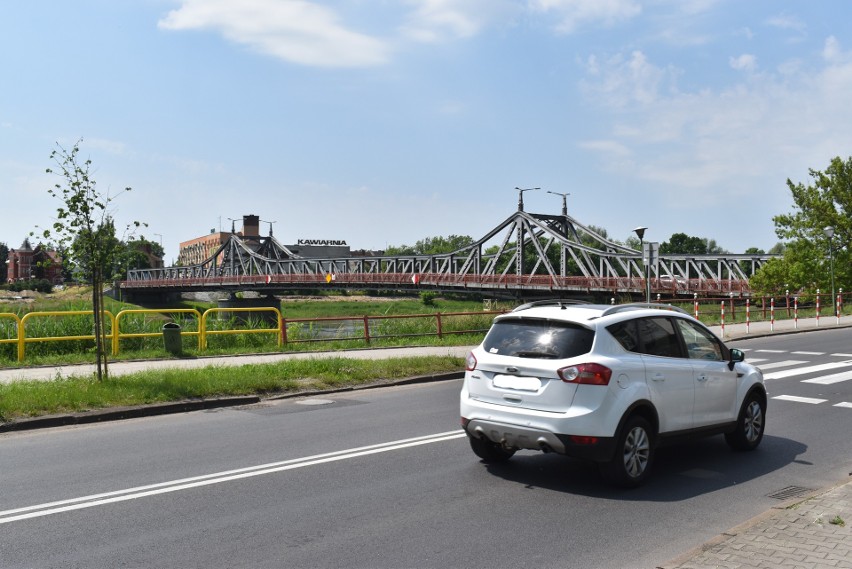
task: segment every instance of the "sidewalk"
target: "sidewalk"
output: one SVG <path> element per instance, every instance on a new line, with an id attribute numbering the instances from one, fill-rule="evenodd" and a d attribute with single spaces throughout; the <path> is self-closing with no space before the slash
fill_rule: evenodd
<path id="1" fill-rule="evenodd" d="M 412 347 L 347 350 L 323 352 L 271 353 L 247 355 L 198 357 L 158 360 L 119 361 L 109 363 L 109 376 L 118 376 L 147 370 L 155 367 L 161 369 L 194 369 L 206 367 L 221 367 L 271 363 L 287 360 L 322 358 L 383 359 L 398 357 L 440 355 L 448 355 L 464 358 L 470 350 L 469 346 L 454 347 L 439 346 L 437 347 Z M 35 380 L 48 381 L 73 375 L 88 376 L 97 372 L 94 363 L 73 365 L 0 369 L 0 383 L 9 383 L 21 380 Z"/>
<path id="2" fill-rule="evenodd" d="M 788 501 L 724 533 L 699 547 L 661 565 L 656 569 L 781 568 L 821 569 L 826 568 L 852 568 L 852 480 Z M 211 366 L 235 366 L 253 363 L 267 363 L 290 359 L 333 357 L 372 359 L 418 355 L 449 355 L 464 357 L 470 347 L 399 348 L 354 350 L 330 352 L 214 357 L 152 361 L 115 362 L 110 364 L 110 375 L 119 375 L 150 368 L 193 368 Z M 714 326 L 710 329 L 727 342 L 740 339 L 779 334 L 852 327 L 852 316 L 843 316 L 839 322 L 833 317 L 803 319 L 753 323 L 747 328 L 745 324 Z M 24 379 L 49 380 L 74 374 L 85 375 L 93 373 L 95 366 L 87 365 L 66 366 L 0 370 L 0 384 Z M 132 416 L 134 412 L 149 414 L 188 411 L 186 404 L 173 404 L 165 406 L 106 411 L 99 420 Z M 248 404 L 260 399 L 242 398 L 205 402 L 209 406 Z M 42 426 L 51 426 L 49 420 Z"/>
<path id="3" fill-rule="evenodd" d="M 785 568 L 795 569 L 852 568 L 852 482 L 844 482 L 836 486 L 778 506 L 730 530 L 697 548 L 659 567 L 658 569 L 699 569 L 738 568 L 772 569 Z"/>

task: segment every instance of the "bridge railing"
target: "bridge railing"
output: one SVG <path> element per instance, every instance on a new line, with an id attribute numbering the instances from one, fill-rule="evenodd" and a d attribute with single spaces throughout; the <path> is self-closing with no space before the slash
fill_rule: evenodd
<path id="1" fill-rule="evenodd" d="M 638 277 L 600 277 L 500 274 L 400 273 L 374 273 L 331 272 L 324 274 L 319 273 L 213 276 L 207 277 L 162 278 L 122 281 L 120 287 L 127 290 L 164 289 L 169 290 L 191 290 L 195 288 L 272 289 L 283 284 L 292 287 L 317 288 L 328 286 L 342 287 L 351 286 L 385 288 L 430 288 L 491 290 L 495 289 L 516 290 L 555 290 L 596 292 L 611 291 L 613 295 L 622 292 L 640 292 L 645 290 L 645 279 Z M 650 278 L 651 291 L 682 295 L 690 294 L 731 293 L 746 295 L 750 293 L 748 282 L 740 279 L 686 279 L 671 277 Z"/>

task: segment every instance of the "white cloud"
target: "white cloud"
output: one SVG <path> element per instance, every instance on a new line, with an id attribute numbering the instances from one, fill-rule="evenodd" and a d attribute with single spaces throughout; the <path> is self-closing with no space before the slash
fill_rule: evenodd
<path id="1" fill-rule="evenodd" d="M 789 43 L 798 43 L 805 40 L 807 36 L 807 24 L 803 21 L 796 17 L 786 13 L 783 13 L 770 18 L 765 22 L 768 26 L 773 27 L 790 34 L 786 41 Z"/>
<path id="2" fill-rule="evenodd" d="M 794 31 L 803 33 L 806 31 L 807 27 L 805 23 L 796 17 L 786 13 L 784 13 L 771 17 L 767 20 L 767 24 L 780 29 Z"/>
<path id="3" fill-rule="evenodd" d="M 602 98 L 609 104 L 617 107 L 624 106 L 632 102 L 643 104 L 650 103 L 657 99 L 661 87 L 672 84 L 676 73 L 673 69 L 664 69 L 650 64 L 642 51 L 634 51 L 627 57 L 619 54 L 611 57 L 602 62 L 596 57 L 590 57 L 586 63 L 589 78 L 582 83 L 583 88 L 588 92 Z"/>
<path id="4" fill-rule="evenodd" d="M 318 4 L 304 0 L 289 0 L 285 2 L 274 0 L 182 0 L 181 7 L 171 11 L 157 23 L 159 28 L 169 30 L 216 30 L 230 41 L 251 47 L 259 52 L 297 64 L 327 67 L 358 67 L 380 65 L 389 59 L 389 47 L 384 41 L 348 29 L 342 25 L 336 12 Z"/>
<path id="5" fill-rule="evenodd" d="M 641 5 L 636 0 L 528 0 L 529 7 L 534 10 L 544 12 L 556 12 L 561 20 L 556 27 L 557 32 L 567 34 L 574 32 L 578 27 L 585 24 L 611 26 L 638 16 L 642 10 Z"/>
<path id="6" fill-rule="evenodd" d="M 507 0 L 408 0 L 408 4 L 416 6 L 403 29 L 404 34 L 415 41 L 428 42 L 435 42 L 447 39 L 468 38 L 478 34 L 486 26 L 507 16 L 516 10 L 513 3 Z"/>
<path id="7" fill-rule="evenodd" d="M 587 81 L 593 81 L 607 96 L 594 98 L 595 104 L 602 104 L 612 118 L 606 143 L 590 142 L 582 146 L 599 153 L 603 164 L 629 178 L 650 182 L 662 199 L 690 206 L 723 203 L 732 199 L 761 201 L 769 212 L 778 211 L 778 201 L 787 197 L 784 184 L 785 178 L 798 179 L 810 168 L 823 169 L 834 156 L 848 156 L 852 147 L 852 134 L 846 126 L 852 121 L 852 111 L 847 102 L 852 86 L 852 58 L 843 56 L 833 41 L 827 41 L 828 63 L 821 69 L 799 65 L 794 72 L 750 74 L 747 81 L 716 89 L 703 88 L 686 93 L 676 87 L 646 99 L 637 96 L 635 67 L 651 71 L 644 75 L 659 76 L 660 69 L 635 53 L 629 58 L 612 58 L 603 65 L 589 66 Z M 749 70 L 755 65 L 751 56 L 731 59 L 732 67 Z M 613 148 L 631 157 L 631 161 L 613 161 Z"/>
<path id="8" fill-rule="evenodd" d="M 732 57 L 729 59 L 729 63 L 732 68 L 739 71 L 753 72 L 757 67 L 757 61 L 756 56 L 749 54 L 743 54 L 737 57 Z"/>

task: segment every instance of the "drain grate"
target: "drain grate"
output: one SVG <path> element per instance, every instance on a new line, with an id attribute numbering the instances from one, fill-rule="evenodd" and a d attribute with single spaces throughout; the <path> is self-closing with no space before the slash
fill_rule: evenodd
<path id="1" fill-rule="evenodd" d="M 813 491 L 815 489 L 797 486 L 789 486 L 769 494 L 766 496 L 775 499 L 784 500 L 805 495 Z"/>

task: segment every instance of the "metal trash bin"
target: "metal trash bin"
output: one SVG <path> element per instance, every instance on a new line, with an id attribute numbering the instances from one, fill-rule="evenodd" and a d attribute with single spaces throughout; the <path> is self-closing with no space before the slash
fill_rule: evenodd
<path id="1" fill-rule="evenodd" d="M 174 322 L 168 322 L 162 327 L 164 347 L 167 352 L 174 355 L 179 355 L 182 353 L 182 349 L 181 326 Z"/>

